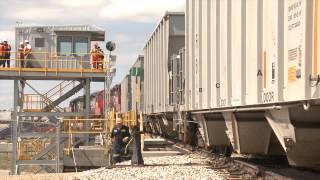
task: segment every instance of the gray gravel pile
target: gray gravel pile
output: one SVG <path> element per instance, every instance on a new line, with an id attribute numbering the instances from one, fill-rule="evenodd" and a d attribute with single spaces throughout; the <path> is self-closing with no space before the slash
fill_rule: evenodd
<path id="1" fill-rule="evenodd" d="M 130 161 L 117 164 L 117 167 L 110 169 L 103 168 L 82 172 L 70 177 L 70 179 L 84 179 L 88 180 L 105 179 L 151 179 L 186 179 L 190 180 L 195 179 L 224 179 L 222 176 L 218 175 L 216 171 L 210 168 L 209 159 L 196 154 L 190 154 L 186 155 L 182 155 L 144 158 L 145 163 L 144 167 L 130 167 Z"/>

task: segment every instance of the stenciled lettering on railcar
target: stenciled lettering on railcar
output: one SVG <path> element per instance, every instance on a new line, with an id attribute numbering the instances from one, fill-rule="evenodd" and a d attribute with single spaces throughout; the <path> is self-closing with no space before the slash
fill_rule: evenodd
<path id="1" fill-rule="evenodd" d="M 292 0 L 288 2 L 287 11 L 287 21 L 288 25 L 287 34 L 287 50 L 286 48 L 287 54 L 288 62 L 286 65 L 288 69 L 287 72 L 287 77 L 288 83 L 293 83 L 297 81 L 297 79 L 301 79 L 301 71 L 303 58 L 304 42 L 303 34 L 305 33 L 305 27 L 304 29 L 305 24 L 304 20 L 305 16 L 305 1 L 299 0 Z"/>
<path id="2" fill-rule="evenodd" d="M 227 104 L 227 100 L 225 99 L 220 99 L 220 102 L 219 107 L 225 107 Z"/>
<path id="3" fill-rule="evenodd" d="M 275 93 L 271 91 L 272 92 L 267 92 L 263 93 L 263 98 L 262 96 L 263 102 L 264 103 L 268 103 L 276 101 L 275 100 Z"/>
<path id="4" fill-rule="evenodd" d="M 295 30 L 293 29 L 297 28 L 301 26 L 301 18 L 300 18 L 302 15 L 302 0 L 298 0 L 300 1 L 297 1 L 288 6 L 288 31 Z"/>
<path id="5" fill-rule="evenodd" d="M 263 75 L 262 70 L 260 69 L 258 69 L 257 76 L 260 77 L 258 76 L 262 77 Z"/>

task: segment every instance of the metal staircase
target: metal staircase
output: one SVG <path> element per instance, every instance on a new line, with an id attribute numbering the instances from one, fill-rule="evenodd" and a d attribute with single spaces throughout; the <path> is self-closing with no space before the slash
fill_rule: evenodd
<path id="1" fill-rule="evenodd" d="M 60 107 L 58 105 L 70 97 L 78 92 L 83 88 L 83 84 L 79 83 L 81 84 L 79 84 L 75 86 L 67 92 L 63 94 L 60 94 L 58 98 L 53 101 L 44 108 L 45 111 L 48 112 L 52 110 L 56 107 Z M 62 110 L 64 109 L 60 110 L 60 112 L 64 111 Z"/>
<path id="2" fill-rule="evenodd" d="M 27 84 L 36 94 L 25 94 L 23 100 L 23 107 L 24 107 L 23 111 L 26 112 L 52 112 L 50 111 L 59 112 L 64 112 L 63 108 L 59 107 L 59 104 L 81 90 L 83 88 L 83 84 L 82 84 L 77 81 L 62 81 L 62 82 L 48 91 L 46 93 L 42 94 L 33 88 L 31 85 Z"/>

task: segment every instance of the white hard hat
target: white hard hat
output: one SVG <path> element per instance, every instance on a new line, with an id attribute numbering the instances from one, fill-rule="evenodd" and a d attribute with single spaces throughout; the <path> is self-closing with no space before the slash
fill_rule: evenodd
<path id="1" fill-rule="evenodd" d="M 23 42 L 28 43 L 29 43 L 29 40 L 26 40 Z"/>
<path id="2" fill-rule="evenodd" d="M 25 43 L 21 42 L 18 44 L 22 45 Z"/>

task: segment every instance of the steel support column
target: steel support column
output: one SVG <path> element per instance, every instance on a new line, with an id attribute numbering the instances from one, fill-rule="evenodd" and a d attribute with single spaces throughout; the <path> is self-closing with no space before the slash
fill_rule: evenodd
<path id="1" fill-rule="evenodd" d="M 17 114 L 18 110 L 18 105 L 19 89 L 18 80 L 14 80 L 14 106 L 12 118 L 12 155 L 11 174 L 13 175 L 17 175 L 18 171 L 17 164 L 17 151 L 18 133 L 18 118 Z"/>
<path id="2" fill-rule="evenodd" d="M 90 117 L 90 79 L 86 79 L 85 82 L 84 90 L 85 102 L 84 101 L 85 107 L 85 119 L 89 119 Z M 88 145 L 89 143 L 89 136 L 88 134 L 85 141 L 85 145 Z M 86 122 L 85 124 L 85 128 L 88 129 L 89 126 L 89 122 Z"/>
<path id="3" fill-rule="evenodd" d="M 57 163 L 56 164 L 56 173 L 60 173 L 60 120 L 58 120 L 56 126 L 56 159 Z"/>

